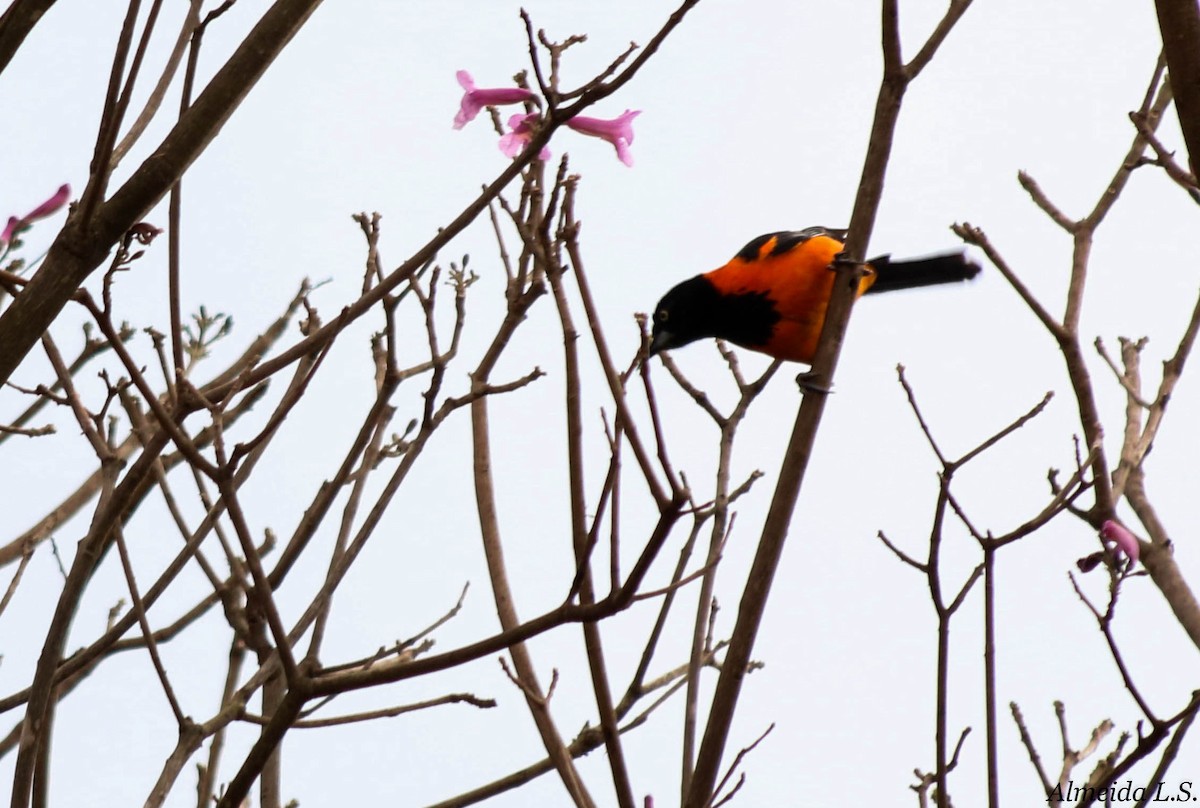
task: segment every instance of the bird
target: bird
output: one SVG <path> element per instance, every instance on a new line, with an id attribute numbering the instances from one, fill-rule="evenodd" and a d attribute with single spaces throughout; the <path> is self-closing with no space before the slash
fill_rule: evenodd
<path id="1" fill-rule="evenodd" d="M 723 266 L 681 282 L 665 294 L 653 312 L 649 357 L 705 338 L 716 337 L 774 358 L 812 364 L 834 283 L 833 262 L 843 250 L 847 230 L 817 226 L 799 230 L 767 233 L 752 240 Z M 898 262 L 885 255 L 868 261 L 857 292 L 858 296 L 970 280 L 981 270 L 962 250 Z"/>

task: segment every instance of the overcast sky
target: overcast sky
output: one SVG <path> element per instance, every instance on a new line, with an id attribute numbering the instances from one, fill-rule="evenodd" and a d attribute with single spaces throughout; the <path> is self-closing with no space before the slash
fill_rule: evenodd
<path id="1" fill-rule="evenodd" d="M 879 545 L 878 529 L 915 555 L 923 553 L 937 491 L 936 466 L 895 380 L 901 361 L 947 454 L 959 455 L 1033 406 L 1050 389 L 1057 394 L 1044 415 L 963 473 L 958 494 L 977 525 L 1000 534 L 1034 515 L 1047 500 L 1046 469 L 1071 469 L 1078 419 L 1055 344 L 991 267 L 973 285 L 865 300 L 856 312 L 755 656 L 767 665 L 748 679 L 728 748 L 735 752 L 775 722 L 776 730 L 748 759 L 741 806 L 825 805 L 866 798 L 906 805 L 914 768 L 933 768 L 934 620 L 924 581 Z M 452 131 L 461 92 L 454 71 L 468 69 L 480 86 L 504 86 L 528 61 L 516 3 L 353 0 L 322 5 L 185 179 L 185 306 L 232 313 L 238 328 L 214 361 L 229 357 L 281 311 L 303 277 L 329 281 L 313 298 L 327 319 L 356 294 L 364 253 L 354 211 L 382 212 L 384 263 L 396 266 L 461 210 L 505 165 L 486 120 Z M 590 277 L 614 350 L 627 359 L 636 347 L 633 320 L 677 281 L 721 264 L 756 234 L 817 224 L 844 226 L 854 199 L 880 71 L 877 4 L 702 1 L 636 79 L 590 112 L 603 118 L 638 108 L 633 169 L 620 164 L 607 144 L 561 131 L 550 146 L 584 176 L 578 204 Z M 1123 159 L 1160 44 L 1151 5 L 1104 0 L 978 0 L 906 98 L 871 252 L 908 256 L 956 247 L 951 222 L 979 224 L 1051 311 L 1061 312 L 1071 244 L 1016 184 L 1017 170 L 1028 170 L 1068 216 L 1084 216 Z M 284 793 L 306 806 L 432 803 L 543 757 L 523 703 L 492 658 L 443 676 L 338 700 L 341 713 L 463 690 L 502 701 L 490 714 L 454 706 L 352 728 L 290 733 L 285 741 Z M 1066 573 L 1098 544 L 1084 523 L 1066 516 L 998 558 L 1001 770 L 1011 805 L 1042 799 L 1006 709 L 1018 701 L 1051 769 L 1060 745 L 1051 702 L 1064 700 L 1076 745 L 1105 717 L 1131 733 L 1139 715 Z M 462 616 L 437 633 L 440 651 L 491 633 L 495 620 L 472 507 L 466 414 L 449 424 L 338 597 L 324 662 L 355 658 L 426 626 L 452 606 L 465 580 L 473 586 Z M 24 212 L 66 181 L 82 189 L 124 3 L 61 0 L 0 78 L 0 215 Z M 505 536 L 523 616 L 554 606 L 571 577 L 562 474 L 560 342 L 549 304 L 537 310 L 496 373 L 507 380 L 540 365 L 550 376 L 493 406 Z M 1138 171 L 1096 239 L 1082 338 L 1151 337 L 1143 365 L 1150 387 L 1187 321 L 1197 290 L 1195 205 L 1152 167 Z M 113 660 L 62 704 L 55 737 L 54 804 L 128 805 L 144 799 L 175 736 L 145 654 Z M 373 393 L 365 339 L 375 323 L 353 330 L 332 353 L 316 401 L 296 415 L 252 497 L 254 525 L 288 535 L 322 479 L 331 474 Z M 767 473 L 743 503 L 720 579 L 720 635 L 727 632 L 798 404 L 788 367 L 754 407 L 736 448 L 735 477 Z M 1116 630 L 1135 678 L 1161 715 L 1176 713 L 1198 682 L 1200 662 L 1157 591 L 1145 578 L 1128 582 Z M 675 6 L 661 2 L 527 2 L 527 9 L 552 38 L 588 34 L 563 62 L 568 86 L 588 78 L 632 41 L 646 42 Z M 66 420 L 57 437 L 7 443 L 0 473 L 0 530 L 5 541 L 29 527 L 76 481 L 90 453 Z M 1200 392 L 1185 376 L 1148 466 L 1150 494 L 1174 537 L 1182 571 L 1200 585 L 1200 555 L 1191 536 Z M 951 734 L 973 727 L 951 789 L 959 806 L 984 804 L 981 597 L 974 595 L 954 636 Z M 0 694 L 27 685 L 61 579 L 45 547 L 0 623 Z M 626 739 L 635 788 L 664 807 L 677 801 L 680 701 Z M 162 649 L 191 715 L 203 721 L 215 709 L 226 643 L 217 615 L 194 637 Z M 712 423 L 656 368 L 674 459 L 703 493 L 717 446 Z M 541 673 L 563 672 L 554 714 L 568 737 L 594 714 L 578 636 L 572 629 L 531 643 Z M 464 348 L 474 362 L 497 319 L 503 276 L 485 220 L 444 251 L 445 261 L 470 253 L 478 282 Z M 165 331 L 165 245 L 160 241 L 117 289 L 120 317 Z M 145 580 L 176 550 L 159 504 L 140 512 L 129 535 Z M 110 558 L 77 617 L 69 649 L 91 641 L 124 586 Z M 676 353 L 678 363 L 727 407 L 734 394 L 717 351 L 703 342 Z M 605 628 L 615 671 L 628 671 L 653 610 L 645 604 Z M 242 1 L 206 38 L 204 70 L 216 68 L 265 4 Z M 904 52 L 911 57 L 943 10 L 943 3 L 902 2 Z M 1094 355 L 1094 379 L 1114 449 L 1125 400 Z M 563 805 L 563 788 L 550 776 L 494 805 Z M 951 580 L 978 563 L 974 543 L 955 530 L 946 549 Z M 580 764 L 601 804 L 613 804 L 600 752 Z M 1170 781 L 1200 780 L 1195 738 Z M 49 245 L 61 216 L 28 235 L 29 256 Z M 222 779 L 229 777 L 254 731 L 238 728 Z M 689 631 L 682 622 L 661 663 L 683 661 Z M 120 169 L 124 178 L 164 133 L 156 129 Z M 159 626 L 190 604 L 184 596 L 160 604 Z M 44 380 L 36 356 L 14 378 L 24 385 Z M 279 593 L 284 610 L 302 608 L 306 586 Z M 68 554 L 87 525 L 80 521 L 57 535 Z M 4 393 L 0 421 L 10 422 L 24 402 Z M 195 802 L 188 773 L 168 804 Z M 1172 108 L 1162 138 L 1183 153 Z M 1089 595 L 1103 600 L 1106 580 L 1084 576 Z M 598 418 L 591 419 L 591 447 L 603 446 Z M 185 3 L 173 2 L 163 12 L 176 25 Z M 165 226 L 165 205 L 147 219 Z M 751 372 L 767 361 L 744 356 Z"/>

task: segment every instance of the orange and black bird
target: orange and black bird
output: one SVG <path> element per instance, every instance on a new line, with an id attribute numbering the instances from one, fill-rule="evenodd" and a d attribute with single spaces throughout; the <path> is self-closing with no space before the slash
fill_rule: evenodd
<path id="1" fill-rule="evenodd" d="M 781 359 L 812 363 L 835 278 L 831 265 L 842 250 L 846 231 L 812 226 L 803 230 L 768 233 L 752 240 L 723 266 L 678 284 L 663 297 L 654 310 L 650 356 L 711 336 Z M 885 255 L 869 261 L 859 286 L 858 296 L 968 280 L 978 274 L 980 268 L 960 251 L 896 262 Z"/>

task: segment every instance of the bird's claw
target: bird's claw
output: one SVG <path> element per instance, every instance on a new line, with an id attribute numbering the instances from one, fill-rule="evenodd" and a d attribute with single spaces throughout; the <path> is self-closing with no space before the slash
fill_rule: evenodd
<path id="1" fill-rule="evenodd" d="M 818 393 L 827 395 L 833 393 L 832 385 L 824 383 L 815 372 L 810 370 L 799 374 L 796 378 L 796 382 L 802 393 L 806 394 L 811 393 Z"/>

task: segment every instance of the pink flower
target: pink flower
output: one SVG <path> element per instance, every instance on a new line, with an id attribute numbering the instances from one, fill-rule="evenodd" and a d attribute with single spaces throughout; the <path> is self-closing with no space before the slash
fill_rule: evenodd
<path id="1" fill-rule="evenodd" d="M 530 91 L 519 87 L 480 89 L 476 88 L 470 74 L 463 69 L 456 73 L 459 84 L 465 91 L 461 103 L 459 112 L 455 116 L 453 128 L 460 129 L 476 117 L 485 106 L 519 103 L 534 99 L 534 94 Z"/>
<path id="2" fill-rule="evenodd" d="M 18 228 L 21 224 L 21 220 L 14 216 L 10 216 L 6 226 L 2 233 L 0 233 L 0 248 L 8 244 Z"/>
<path id="3" fill-rule="evenodd" d="M 1106 520 L 1101 527 L 1099 534 L 1102 540 L 1114 543 L 1118 556 L 1123 555 L 1129 559 L 1131 567 L 1138 560 L 1140 552 L 1140 546 L 1136 537 L 1122 525 L 1114 520 Z"/>
<path id="4" fill-rule="evenodd" d="M 133 225 L 128 232 L 129 235 L 143 245 L 150 245 L 154 239 L 163 232 L 162 228 L 157 227 L 145 221 L 141 221 Z"/>
<path id="5" fill-rule="evenodd" d="M 565 122 L 567 126 L 585 135 L 602 138 L 613 145 L 621 162 L 628 166 L 633 166 L 633 159 L 628 147 L 632 144 L 634 137 L 631 121 L 642 112 L 626 110 L 624 114 L 614 119 L 602 119 L 583 116 L 577 116 Z"/>
<path id="6" fill-rule="evenodd" d="M 0 246 L 8 244 L 15 235 L 26 228 L 35 221 L 48 217 L 63 207 L 70 198 L 70 184 L 64 184 L 48 199 L 36 207 L 22 218 L 10 217 L 6 226 L 0 236 Z"/>
<path id="7" fill-rule="evenodd" d="M 540 120 L 539 113 L 530 113 L 510 116 L 508 124 L 511 131 L 500 138 L 498 145 L 500 149 L 507 157 L 514 158 L 530 143 L 537 130 L 536 125 Z M 551 153 L 548 147 L 542 147 L 538 158 L 544 161 L 550 159 Z"/>

